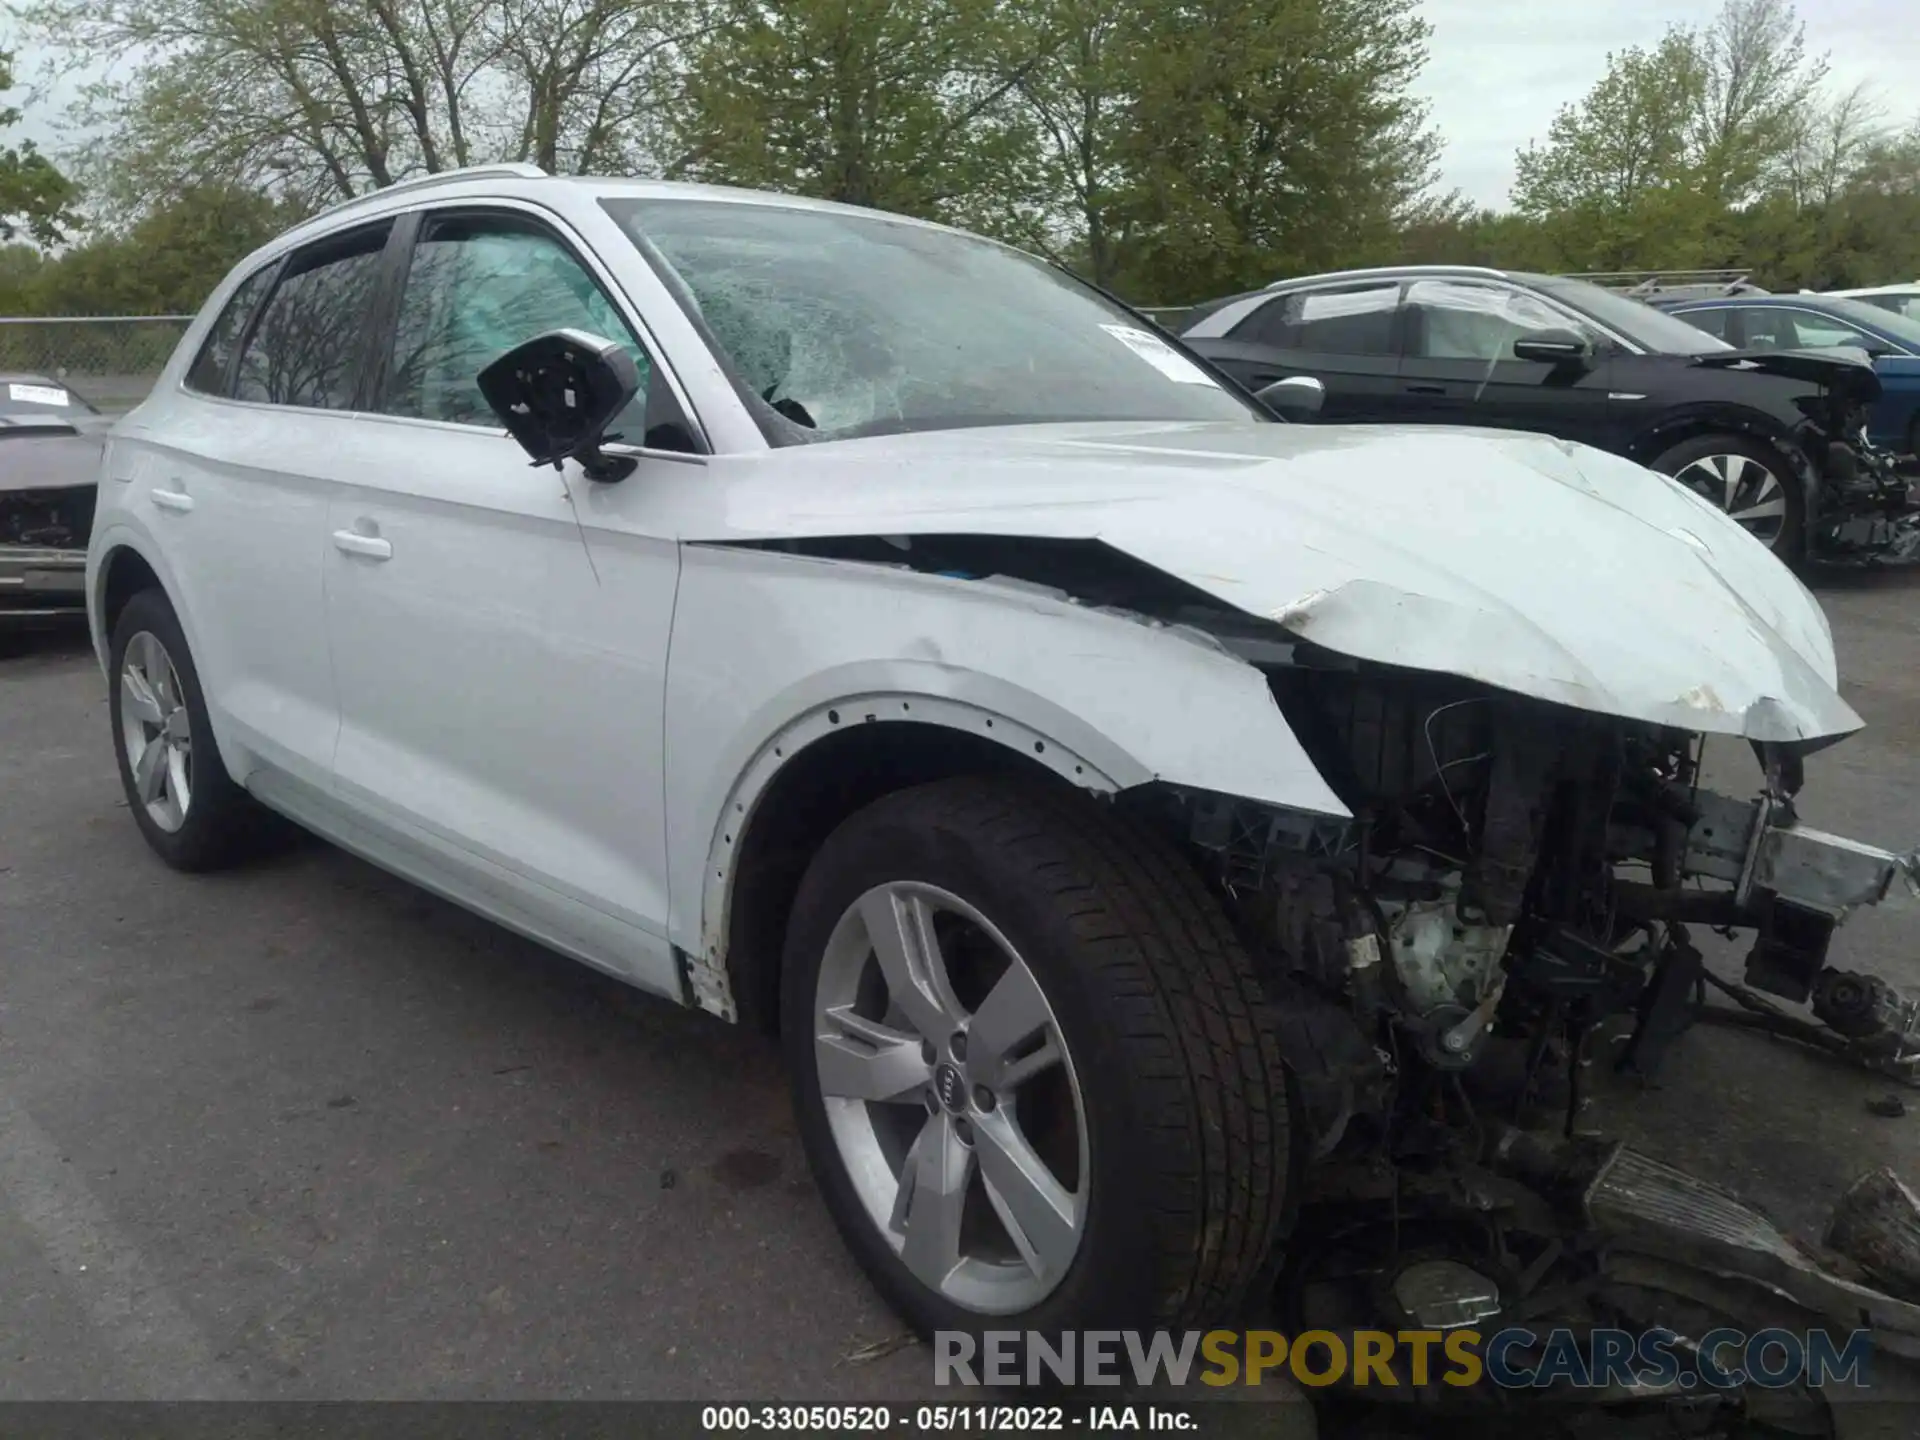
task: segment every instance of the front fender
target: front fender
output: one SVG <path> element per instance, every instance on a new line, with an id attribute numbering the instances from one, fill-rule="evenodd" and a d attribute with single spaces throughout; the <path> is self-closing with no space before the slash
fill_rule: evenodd
<path id="1" fill-rule="evenodd" d="M 1262 674 L 1203 635 L 989 581 L 961 580 L 856 562 L 815 559 L 761 549 L 688 546 L 675 622 L 666 698 L 666 801 L 670 855 L 670 932 L 675 943 L 693 955 L 723 954 L 733 842 L 771 782 L 809 743 L 847 726 L 894 719 L 961 729 L 1018 751 L 1091 791 L 1109 793 L 1158 780 L 1342 818 L 1349 814 L 1286 724 Z"/>

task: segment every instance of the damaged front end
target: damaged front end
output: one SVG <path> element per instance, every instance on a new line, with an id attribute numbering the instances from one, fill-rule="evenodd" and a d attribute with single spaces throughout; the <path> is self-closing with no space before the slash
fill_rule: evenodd
<path id="1" fill-rule="evenodd" d="M 1713 351 L 1694 357 L 1692 363 L 1702 368 L 1749 369 L 1807 382 L 1818 387 L 1799 402 L 1806 422 L 1800 445 L 1809 475 L 1808 554 L 1825 564 L 1849 566 L 1900 565 L 1920 560 L 1920 487 L 1902 475 L 1895 456 L 1872 443 L 1867 430 L 1870 414 L 1882 391 L 1879 378 L 1865 352 L 1787 350 L 1783 351 Z"/>
<path id="2" fill-rule="evenodd" d="M 1313 817 L 1194 792 L 1164 791 L 1159 803 L 1200 854 L 1269 962 L 1279 1022 L 1313 1130 L 1315 1163 L 1286 1301 L 1301 1328 L 1481 1329 L 1554 1315 L 1570 1324 L 1625 1323 L 1651 1290 L 1669 1310 L 1677 1299 L 1852 1328 L 1864 1322 L 1888 1348 L 1920 1355 L 1920 1264 L 1881 1265 L 1839 1225 L 1828 1249 L 1794 1243 L 1734 1196 L 1582 1130 L 1586 1077 L 1603 1036 L 1627 1028 L 1619 1068 L 1649 1075 L 1699 1012 L 1703 987 L 1714 980 L 1695 941 L 1705 931 L 1749 936 L 1743 992 L 1811 1004 L 1838 1047 L 1884 1066 L 1901 1067 L 1920 1047 L 1920 1010 L 1881 982 L 1827 967 L 1829 937 L 1850 912 L 1915 890 L 1920 855 L 1887 851 L 1802 825 L 1794 807 L 1808 744 L 1754 740 L 1755 793 L 1743 799 L 1704 786 L 1700 735 L 1587 712 L 1453 678 L 1354 661 L 1302 642 L 1268 653 L 1261 666 L 1288 721 L 1354 818 Z"/>
<path id="3" fill-rule="evenodd" d="M 0 490 L 0 624 L 18 623 L 84 613 L 86 548 L 92 527 L 96 490 L 90 485 Z"/>
<path id="4" fill-rule="evenodd" d="M 101 444 L 97 434 L 79 434 L 70 423 L 20 422 L 0 417 L 0 626 L 27 624 L 85 613 L 85 556 L 94 521 Z"/>

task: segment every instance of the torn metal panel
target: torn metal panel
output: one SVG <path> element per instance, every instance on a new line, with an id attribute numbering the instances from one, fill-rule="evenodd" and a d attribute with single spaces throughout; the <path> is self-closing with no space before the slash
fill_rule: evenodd
<path id="1" fill-rule="evenodd" d="M 989 584 L 868 563 L 851 563 L 749 547 L 686 547 L 667 685 L 666 812 L 671 854 L 672 936 L 690 955 L 713 956 L 724 911 L 728 838 L 774 773 L 820 735 L 847 727 L 886 722 L 947 726 L 1008 747 L 1085 789 L 1112 792 L 1160 782 L 1343 820 L 1351 814 L 1294 736 L 1261 672 L 1194 629 L 1079 604 L 1028 585 Z"/>
<path id="2" fill-rule="evenodd" d="M 1797 579 L 1727 516 L 1674 483 L 1622 458 L 1546 438 L 1461 430 L 1114 423 L 920 433 L 754 456 L 716 457 L 711 504 L 689 517 L 684 539 L 714 541 L 860 535 L 915 538 L 955 534 L 1096 540 L 1223 603 L 1356 658 L 1457 675 L 1596 713 L 1764 740 L 1828 739 L 1858 729 L 1861 720 L 1837 695 L 1832 637 L 1817 603 Z"/>

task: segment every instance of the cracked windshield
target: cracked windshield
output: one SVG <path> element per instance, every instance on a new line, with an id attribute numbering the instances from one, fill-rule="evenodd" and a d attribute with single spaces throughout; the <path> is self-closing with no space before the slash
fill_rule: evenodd
<path id="1" fill-rule="evenodd" d="M 630 233 L 652 247 L 680 281 L 771 439 L 781 443 L 997 424 L 1111 420 L 1243 421 L 1258 413 L 1140 320 L 1066 276 L 1005 247 L 958 233 L 863 215 L 727 202 L 608 202 L 608 208 Z"/>

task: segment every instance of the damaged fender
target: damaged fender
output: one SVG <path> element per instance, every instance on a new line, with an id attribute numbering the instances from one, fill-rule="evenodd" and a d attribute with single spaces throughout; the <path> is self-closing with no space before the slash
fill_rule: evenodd
<path id="1" fill-rule="evenodd" d="M 1235 609 L 1352 657 L 1465 678 L 1594 713 L 1764 741 L 1831 740 L 1860 728 L 1861 718 L 1838 696 L 1832 638 L 1818 604 L 1799 581 L 1739 525 L 1682 486 L 1631 461 L 1577 444 L 1503 432 L 1375 427 L 1077 424 L 887 436 L 759 456 L 716 458 L 712 514 L 691 514 L 683 539 L 717 541 L 843 536 L 997 536 L 1098 542 Z"/>
<path id="2" fill-rule="evenodd" d="M 734 855 L 768 786 L 808 745 L 848 727 L 889 722 L 946 727 L 1000 744 L 1095 793 L 1113 793 L 1157 780 L 1344 819 L 1349 813 L 1295 739 L 1260 672 L 1200 632 L 1076 604 L 1017 584 L 957 579 L 858 562 L 814 558 L 760 549 L 695 545 L 685 550 L 666 708 L 666 801 L 671 860 L 671 938 L 686 956 L 695 1004 L 731 1018 L 734 1010 L 726 969 Z"/>

